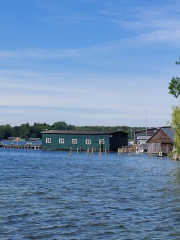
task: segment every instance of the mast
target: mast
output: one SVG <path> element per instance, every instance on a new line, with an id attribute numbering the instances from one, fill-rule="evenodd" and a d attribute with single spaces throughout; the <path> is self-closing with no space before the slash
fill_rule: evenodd
<path id="1" fill-rule="evenodd" d="M 147 110 L 145 110 L 146 123 L 146 142 L 147 140 Z"/>

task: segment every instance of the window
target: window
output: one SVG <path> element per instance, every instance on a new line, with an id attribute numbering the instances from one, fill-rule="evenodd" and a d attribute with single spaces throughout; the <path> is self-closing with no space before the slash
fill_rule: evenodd
<path id="1" fill-rule="evenodd" d="M 64 144 L 64 139 L 60 138 L 59 137 L 59 142 L 60 144 Z"/>
<path id="2" fill-rule="evenodd" d="M 100 139 L 99 142 L 99 144 L 105 144 L 105 140 L 104 139 Z"/>
<path id="3" fill-rule="evenodd" d="M 72 139 L 72 144 L 77 144 L 77 139 Z"/>
<path id="4" fill-rule="evenodd" d="M 90 139 L 86 139 L 86 141 L 85 141 L 87 145 L 91 145 L 91 140 Z"/>
<path id="5" fill-rule="evenodd" d="M 51 143 L 51 138 L 46 138 L 46 143 Z"/>

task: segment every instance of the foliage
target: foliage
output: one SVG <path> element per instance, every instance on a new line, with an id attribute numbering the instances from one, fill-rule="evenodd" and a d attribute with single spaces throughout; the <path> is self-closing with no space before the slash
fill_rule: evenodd
<path id="1" fill-rule="evenodd" d="M 173 95 L 174 97 L 178 98 L 178 97 L 180 94 L 180 78 L 178 77 L 173 77 L 171 80 L 170 84 L 169 82 L 169 88 L 168 86 L 169 90 L 169 93 Z M 180 65 L 180 62 L 178 61 L 177 60 L 175 64 Z"/>
<path id="2" fill-rule="evenodd" d="M 51 129 L 54 130 L 67 130 L 68 129 L 68 125 L 63 121 L 59 121 L 61 122 L 56 122 L 52 125 Z"/>
<path id="3" fill-rule="evenodd" d="M 20 136 L 20 128 L 22 127 L 18 126 L 16 126 L 12 128 L 12 136 Z"/>
<path id="4" fill-rule="evenodd" d="M 174 152 L 170 152 L 170 154 L 169 152 L 167 156 L 170 158 L 173 158 L 174 154 Z"/>
<path id="5" fill-rule="evenodd" d="M 48 130 L 65 130 L 86 131 L 103 131 L 101 132 L 110 131 L 120 131 L 120 130 L 128 133 L 130 138 L 133 136 L 132 132 L 142 129 L 142 128 L 133 127 L 133 128 L 126 126 L 77 126 L 69 124 L 69 126 L 66 122 L 62 121 L 57 122 L 53 123 L 53 125 L 50 125 L 46 123 L 37 123 L 35 122 L 31 127 L 28 123 L 17 126 L 11 127 L 9 124 L 0 126 L 0 139 L 7 139 L 10 137 L 19 137 L 24 139 L 31 138 L 41 138 L 41 132 Z"/>
<path id="6" fill-rule="evenodd" d="M 174 128 L 175 130 L 175 148 L 177 149 L 177 153 L 180 154 L 180 106 L 173 106 L 172 109 L 173 110 L 172 115 L 171 125 L 173 129 Z"/>
<path id="7" fill-rule="evenodd" d="M 4 126 L 0 126 L 0 140 L 3 139 L 4 139 L 5 133 L 5 131 Z"/>
<path id="8" fill-rule="evenodd" d="M 180 65 L 180 61 L 176 61 L 175 64 Z M 180 60 L 180 57 L 179 58 Z"/>
<path id="9" fill-rule="evenodd" d="M 174 97 L 178 98 L 178 97 L 180 94 L 180 78 L 176 77 L 175 79 L 174 76 L 169 84 L 169 91 L 170 89 L 169 93 L 173 95 Z"/>
<path id="10" fill-rule="evenodd" d="M 29 137 L 31 135 L 31 131 L 30 126 L 27 122 L 27 124 L 22 124 L 20 127 L 20 137 L 24 139 Z"/>

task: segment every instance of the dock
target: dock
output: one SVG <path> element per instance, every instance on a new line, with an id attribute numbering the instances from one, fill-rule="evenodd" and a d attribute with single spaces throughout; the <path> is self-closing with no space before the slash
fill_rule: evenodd
<path id="1" fill-rule="evenodd" d="M 1 148 L 16 149 L 41 149 L 42 146 L 40 145 L 31 144 L 27 145 L 28 144 L 24 145 L 20 145 L 6 144 L 1 144 L 0 146 Z"/>

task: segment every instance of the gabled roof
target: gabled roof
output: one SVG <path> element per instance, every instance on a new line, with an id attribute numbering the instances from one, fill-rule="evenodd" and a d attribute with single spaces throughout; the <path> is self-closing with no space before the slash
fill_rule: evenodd
<path id="1" fill-rule="evenodd" d="M 155 135 L 162 129 L 174 142 L 175 140 L 175 130 L 173 128 L 169 127 L 162 127 L 158 129 L 158 131 L 153 134 L 147 141 L 147 144 L 154 136 Z"/>
<path id="2" fill-rule="evenodd" d="M 174 141 L 175 141 L 175 130 L 173 128 L 165 127 L 160 128 Z"/>
<path id="3" fill-rule="evenodd" d="M 79 131 L 63 130 L 51 130 L 47 131 L 40 132 L 43 134 L 65 134 L 69 135 L 67 134 L 74 135 L 109 135 L 114 133 L 118 133 L 121 132 L 127 134 L 126 132 L 120 131 L 108 131 L 104 132 L 100 131 Z"/>

